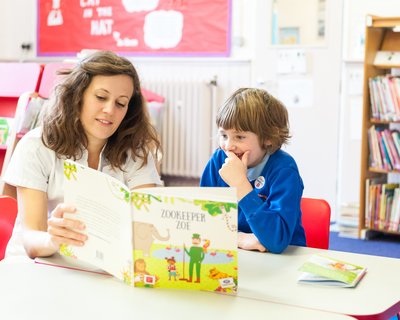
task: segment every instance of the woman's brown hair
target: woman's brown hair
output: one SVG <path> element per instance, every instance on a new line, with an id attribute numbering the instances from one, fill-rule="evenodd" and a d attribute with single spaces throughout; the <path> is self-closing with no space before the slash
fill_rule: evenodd
<path id="1" fill-rule="evenodd" d="M 127 158 L 130 149 L 133 159 L 140 158 L 146 165 L 149 152 L 156 154 L 160 148 L 160 144 L 155 128 L 151 125 L 146 103 L 141 91 L 140 81 L 136 70 L 129 60 L 109 51 L 98 51 L 79 62 L 72 70 L 62 70 L 58 73 L 65 76 L 63 80 L 54 90 L 54 103 L 48 110 L 43 119 L 43 126 L 42 141 L 47 147 L 56 152 L 57 156 L 75 159 L 80 158 L 84 149 L 88 148 L 88 140 L 80 120 L 80 115 L 83 103 L 83 97 L 94 76 L 100 75 L 104 76 L 127 75 L 131 77 L 134 85 L 134 91 L 128 105 L 128 110 L 119 127 L 109 139 L 103 152 L 104 157 L 108 160 L 112 167 L 121 169 Z"/>

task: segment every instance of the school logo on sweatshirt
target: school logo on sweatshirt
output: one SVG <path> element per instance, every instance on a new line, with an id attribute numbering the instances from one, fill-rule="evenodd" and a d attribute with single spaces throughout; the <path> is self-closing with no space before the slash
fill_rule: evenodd
<path id="1" fill-rule="evenodd" d="M 264 187 L 265 183 L 265 178 L 263 176 L 259 176 L 256 180 L 254 184 L 255 188 L 258 189 L 262 189 Z"/>

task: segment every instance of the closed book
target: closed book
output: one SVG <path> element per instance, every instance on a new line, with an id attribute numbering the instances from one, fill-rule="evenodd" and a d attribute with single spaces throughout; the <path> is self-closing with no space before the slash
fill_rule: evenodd
<path id="1" fill-rule="evenodd" d="M 302 272 L 298 279 L 298 283 L 340 287 L 355 287 L 365 275 L 367 270 L 365 267 L 360 266 L 347 262 L 323 255 L 316 254 L 307 260 L 298 270 Z"/>

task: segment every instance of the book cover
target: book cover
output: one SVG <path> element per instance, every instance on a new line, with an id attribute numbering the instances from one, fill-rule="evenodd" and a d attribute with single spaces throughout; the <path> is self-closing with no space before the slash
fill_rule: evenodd
<path id="1" fill-rule="evenodd" d="M 370 160 L 370 166 L 374 168 L 383 168 L 383 162 L 379 144 L 378 139 L 378 133 L 374 125 L 372 125 L 368 130 L 368 135 L 370 142 L 371 140 Z"/>
<path id="2" fill-rule="evenodd" d="M 84 221 L 86 228 L 84 232 L 88 235 L 88 239 L 83 247 L 65 245 L 59 250 L 62 255 L 87 262 L 111 274 L 132 286 L 146 287 L 191 289 L 235 293 L 237 288 L 238 275 L 237 246 L 237 205 L 236 190 L 232 188 L 164 187 L 130 190 L 124 184 L 108 175 L 66 159 L 64 163 L 65 189 L 64 202 L 76 206 L 77 212 L 66 216 Z"/>
<path id="3" fill-rule="evenodd" d="M 10 129 L 12 127 L 13 123 L 13 119 L 11 118 L 4 117 L 0 117 L 0 145 L 4 145 L 5 146 L 9 137 Z"/>
<path id="4" fill-rule="evenodd" d="M 365 267 L 358 266 L 347 262 L 317 254 L 319 255 L 314 255 L 298 269 L 303 272 L 299 277 L 297 282 L 302 283 L 330 286 L 347 287 L 355 287 L 363 277 L 367 270 Z"/>

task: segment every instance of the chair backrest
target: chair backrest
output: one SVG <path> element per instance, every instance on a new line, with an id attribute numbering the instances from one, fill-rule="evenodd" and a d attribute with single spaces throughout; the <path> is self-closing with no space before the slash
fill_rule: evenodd
<path id="1" fill-rule="evenodd" d="M 34 92 L 38 89 L 43 69 L 41 65 L 37 63 L 18 63 L 0 62 L 0 99 L 1 113 L 3 117 L 14 117 L 14 114 L 17 100 L 22 93 L 29 91 Z"/>
<path id="2" fill-rule="evenodd" d="M 62 80 L 64 76 L 56 74 L 58 71 L 64 69 L 72 69 L 75 65 L 75 63 L 59 62 L 51 62 L 53 63 L 48 63 L 44 65 L 43 73 L 39 87 L 38 92 L 39 96 L 43 98 L 49 98 L 54 87 Z"/>
<path id="3" fill-rule="evenodd" d="M 0 261 L 4 258 L 6 248 L 9 240 L 12 234 L 13 229 L 18 210 L 17 202 L 14 198 L 7 196 L 0 196 Z"/>
<path id="4" fill-rule="evenodd" d="M 302 223 L 305 231 L 307 246 L 310 247 L 324 249 L 329 249 L 330 219 L 331 211 L 329 203 L 322 199 L 302 198 L 301 201 L 302 219 Z"/>

